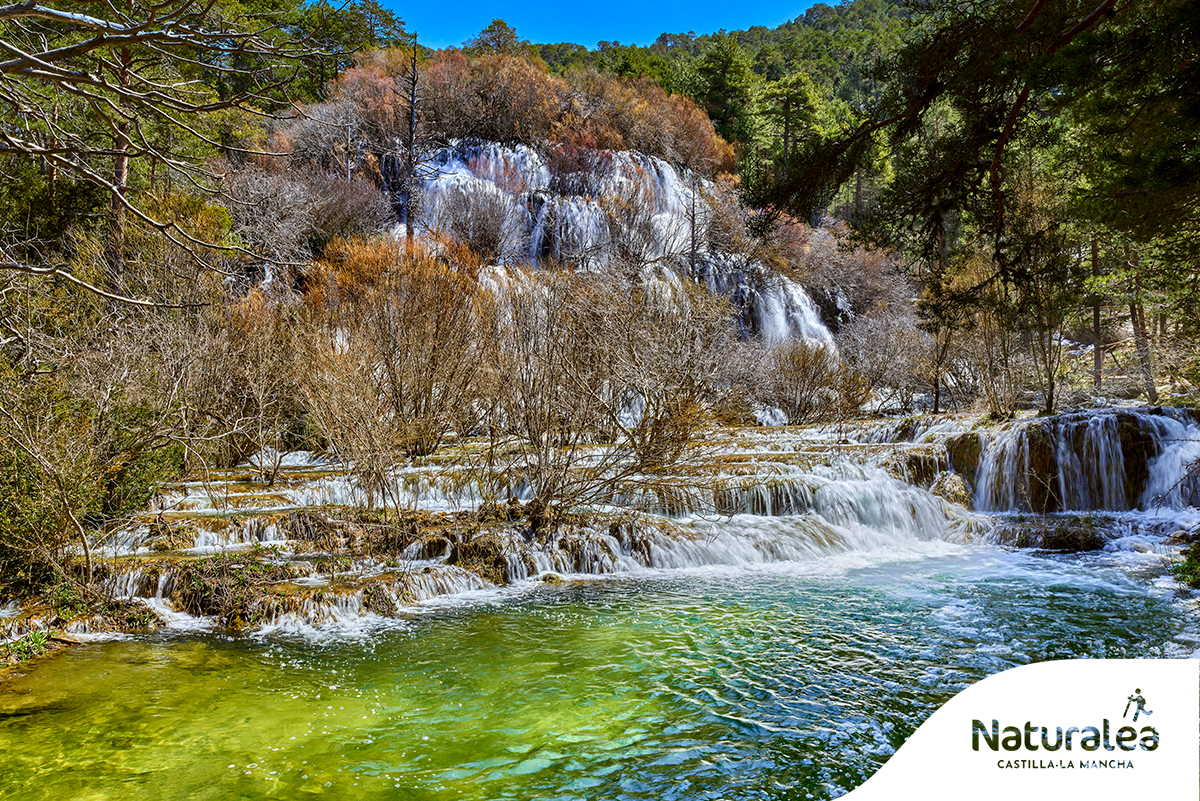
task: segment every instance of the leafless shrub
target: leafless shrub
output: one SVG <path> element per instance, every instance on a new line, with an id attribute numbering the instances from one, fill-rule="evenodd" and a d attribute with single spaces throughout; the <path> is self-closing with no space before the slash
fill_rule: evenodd
<path id="1" fill-rule="evenodd" d="M 357 177 L 349 179 L 334 173 L 313 168 L 288 171 L 271 171 L 252 165 L 230 173 L 228 180 L 230 196 L 235 199 L 228 206 L 233 236 L 248 247 L 279 262 L 300 262 L 319 255 L 327 244 L 335 238 L 376 232 L 391 219 L 391 207 L 385 195 L 368 180 Z"/>
<path id="2" fill-rule="evenodd" d="M 526 254 L 528 246 L 525 219 L 526 213 L 509 194 L 489 182 L 480 182 L 469 186 L 456 186 L 440 192 L 429 214 L 430 226 L 440 233 L 447 235 L 488 261 L 494 262 Z"/>
<path id="3" fill-rule="evenodd" d="M 299 385 L 314 425 L 346 468 L 352 469 L 365 493 L 364 502 L 370 507 L 380 500 L 398 504 L 390 474 L 403 455 L 399 433 L 387 401 L 378 384 L 373 357 L 335 329 L 310 318 L 301 333 L 299 351 L 306 369 L 299 376 Z"/>
<path id="4" fill-rule="evenodd" d="M 534 528 L 552 522 L 555 513 L 576 504 L 610 500 L 617 487 L 643 473 L 664 467 L 683 454 L 708 418 L 707 405 L 721 362 L 721 349 L 730 341 L 729 306 L 689 285 L 631 283 L 618 276 L 581 275 L 560 271 L 527 275 L 505 288 L 498 297 L 490 420 L 491 442 L 480 477 L 485 496 L 496 498 L 523 484 L 533 497 Z"/>
<path id="5" fill-rule="evenodd" d="M 766 405 L 780 409 L 790 424 L 794 425 L 835 420 L 856 412 L 869 397 L 870 389 L 865 380 L 840 360 L 836 353 L 830 348 L 805 342 L 796 342 L 775 347 L 769 357 L 770 373 L 760 397 Z"/>
<path id="6" fill-rule="evenodd" d="M 732 325 L 732 309 L 723 298 L 716 297 L 688 282 L 646 281 L 629 285 L 612 278 L 595 289 L 611 301 L 606 306 L 596 303 L 593 308 L 603 308 L 603 317 L 588 328 L 599 338 L 606 362 L 612 366 L 614 394 L 604 406 L 607 417 L 636 455 L 636 465 L 639 470 L 659 469 L 679 459 L 709 418 L 707 406 L 720 377 L 727 350 L 736 338 Z"/>
<path id="7" fill-rule="evenodd" d="M 399 244 L 388 242 L 339 244 L 345 252 L 337 265 L 325 265 L 323 278 L 323 292 L 309 300 L 310 318 L 304 338 L 305 363 L 310 366 L 300 377 L 301 387 L 316 424 L 336 452 L 359 475 L 370 499 L 383 498 L 396 504 L 391 469 L 403 459 L 431 454 L 458 423 L 469 419 L 476 395 L 475 380 L 482 362 L 478 332 L 491 312 L 472 271 L 458 271 L 423 249 L 401 256 Z M 353 297 L 353 302 L 341 303 L 341 297 Z"/>
<path id="8" fill-rule="evenodd" d="M 363 178 L 355 177 L 348 180 L 342 176 L 331 172 L 313 170 L 299 175 L 313 199 L 310 208 L 312 218 L 308 233 L 309 250 L 315 255 L 320 255 L 325 245 L 336 237 L 347 238 L 357 235 L 368 235 L 378 232 L 392 219 L 391 205 L 384 193 L 371 182 Z"/>
<path id="9" fill-rule="evenodd" d="M 547 138 L 564 105 L 566 90 L 565 82 L 525 58 L 498 54 L 469 58 L 457 51 L 440 53 L 429 65 L 422 77 L 425 119 L 427 124 L 447 139 L 462 138 L 477 138 L 491 141 L 532 143 Z"/>
<path id="10" fill-rule="evenodd" d="M 299 166 L 312 166 L 322 170 L 345 170 L 352 151 L 347 149 L 348 139 L 352 139 L 363 113 L 354 104 L 343 99 L 338 101 L 318 104 L 303 109 L 291 119 L 279 125 L 277 146 L 290 152 L 292 162 Z"/>
<path id="11" fill-rule="evenodd" d="M 921 368 L 928 337 L 918 329 L 915 317 L 910 312 L 880 311 L 856 317 L 841 328 L 836 340 L 839 353 L 846 364 L 862 377 L 868 388 L 877 395 L 878 405 L 881 409 L 894 408 L 904 411 L 911 409 L 914 396 L 923 386 Z"/>
<path id="12" fill-rule="evenodd" d="M 480 478 L 485 496 L 494 498 L 515 492 L 522 481 L 532 491 L 534 526 L 541 527 L 551 508 L 578 498 L 590 484 L 575 471 L 584 458 L 583 448 L 597 430 L 600 414 L 594 394 L 578 392 L 579 385 L 604 386 L 604 368 L 576 320 L 583 296 L 579 279 L 568 271 L 528 276 L 501 289 L 491 337 L 498 345 L 491 351 L 494 395 L 488 399 L 490 441 Z M 605 465 L 592 467 L 593 473 L 607 469 Z"/>
<path id="13" fill-rule="evenodd" d="M 776 250 L 771 259 L 772 264 L 802 283 L 821 307 L 826 320 L 834 324 L 849 320 L 849 314 L 868 314 L 879 308 L 902 308 L 911 305 L 916 292 L 909 284 L 898 265 L 884 251 L 857 247 L 847 240 L 845 230 L 839 227 L 813 229 L 793 219 L 786 218 L 777 224 L 772 240 Z"/>
<path id="14" fill-rule="evenodd" d="M 599 200 L 607 225 L 606 250 L 612 262 L 630 278 L 640 276 L 648 267 L 658 264 L 673 264 L 688 251 L 690 229 L 680 218 L 661 214 L 652 181 L 638 168 L 631 180 L 623 181 Z"/>
<path id="15" fill-rule="evenodd" d="M 473 275 L 458 272 L 425 256 L 405 258 L 399 269 L 389 274 L 378 294 L 371 298 L 363 314 L 365 342 L 376 357 L 384 391 L 399 430 L 399 443 L 409 457 L 431 454 L 455 424 L 466 416 L 463 410 L 473 402 L 475 377 L 481 360 L 480 345 L 476 334 L 479 323 L 491 310 Z"/>
<path id="16" fill-rule="evenodd" d="M 743 204 L 734 187 L 729 182 L 719 182 L 710 185 L 702 193 L 708 211 L 704 220 L 705 243 L 710 252 L 728 255 L 752 254 L 757 258 L 760 254 L 754 252 L 763 245 L 748 232 L 749 211 Z"/>
<path id="17" fill-rule="evenodd" d="M 229 204 L 232 236 L 245 243 L 248 248 L 281 262 L 298 261 L 308 257 L 307 239 L 314 217 L 315 199 L 305 184 L 284 173 L 270 172 L 254 166 L 231 173 L 228 179 L 230 197 L 237 199 Z"/>

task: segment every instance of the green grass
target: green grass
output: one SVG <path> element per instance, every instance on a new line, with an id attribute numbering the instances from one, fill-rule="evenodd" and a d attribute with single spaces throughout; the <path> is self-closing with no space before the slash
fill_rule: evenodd
<path id="1" fill-rule="evenodd" d="M 3 645 L 6 661 L 17 663 L 24 662 L 39 656 L 46 652 L 49 647 L 51 634 L 44 631 L 32 631 L 17 639 L 7 642 Z"/>
<path id="2" fill-rule="evenodd" d="M 1200 541 L 1196 541 L 1182 551 L 1183 560 L 1174 564 L 1172 569 L 1175 576 L 1180 582 L 1192 588 L 1200 588 Z"/>

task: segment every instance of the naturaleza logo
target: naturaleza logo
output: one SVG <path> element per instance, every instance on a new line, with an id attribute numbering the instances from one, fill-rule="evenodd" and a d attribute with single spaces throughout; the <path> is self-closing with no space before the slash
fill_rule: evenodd
<path id="1" fill-rule="evenodd" d="M 978 752 L 982 746 L 996 752 L 1037 751 L 1132 752 L 1139 750 L 1153 752 L 1160 746 L 1160 734 L 1154 726 L 1113 725 L 1107 716 L 1099 725 L 1048 727 L 1027 721 L 1020 727 L 1014 725 L 1002 726 L 1000 720 L 992 719 L 989 726 L 979 719 L 972 719 L 972 749 Z M 996 762 L 999 768 L 1076 768 L 1075 760 L 1061 760 L 1001 759 Z M 1140 717 L 1152 715 L 1139 687 L 1128 698 L 1120 723 L 1132 716 L 1128 723 L 1136 723 Z M 1078 767 L 1130 769 L 1134 767 L 1132 759 L 1087 759 L 1080 757 Z"/>
<path id="2" fill-rule="evenodd" d="M 1014 799 L 1085 798 L 1089 801 L 1128 801 L 1132 798 L 1159 799 L 1195 798 L 1200 778 L 1200 750 L 1196 746 L 1196 727 L 1200 712 L 1200 659 L 1073 659 L 1025 664 L 990 675 L 961 690 L 930 715 L 874 775 L 847 796 L 848 801 L 894 801 L 898 798 L 918 798 L 924 801 L 1010 801 Z"/>

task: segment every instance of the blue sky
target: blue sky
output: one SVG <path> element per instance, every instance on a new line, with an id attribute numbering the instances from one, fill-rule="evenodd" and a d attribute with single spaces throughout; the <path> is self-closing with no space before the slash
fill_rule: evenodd
<path id="1" fill-rule="evenodd" d="M 539 43 L 574 42 L 593 49 L 600 40 L 643 45 L 652 43 L 662 32 L 711 33 L 721 29 L 737 30 L 759 25 L 774 27 L 798 16 L 816 1 L 745 0 L 717 3 L 709 0 L 611 0 L 604 2 L 528 0 L 524 2 L 469 0 L 418 3 L 401 5 L 393 0 L 381 0 L 405 21 L 408 30 L 417 32 L 423 45 L 437 48 L 460 44 L 483 29 L 495 18 L 504 19 L 522 38 Z M 824 0 L 833 5 L 837 0 Z"/>

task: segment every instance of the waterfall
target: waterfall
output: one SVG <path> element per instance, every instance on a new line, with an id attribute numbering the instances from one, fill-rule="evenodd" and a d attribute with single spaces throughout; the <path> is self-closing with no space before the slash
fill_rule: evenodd
<path id="1" fill-rule="evenodd" d="M 727 297 L 741 310 L 744 332 L 772 343 L 801 340 L 832 346 L 833 337 L 822 321 L 817 305 L 801 285 L 745 254 L 728 253 L 709 242 L 713 215 L 707 198 L 714 186 L 659 159 L 634 152 L 606 152 L 587 181 L 569 181 L 555 175 L 545 157 L 527 146 L 461 141 L 425 157 L 431 173 L 422 185 L 427 233 L 453 236 L 468 243 L 501 266 L 520 262 L 569 264 L 580 270 L 602 270 L 619 257 L 651 277 L 660 276 L 671 282 L 686 274 Z"/>
<path id="2" fill-rule="evenodd" d="M 1200 459 L 1200 424 L 1184 410 L 1156 409 L 1089 410 L 1015 424 L 996 434 L 983 437 L 979 465 L 975 473 L 975 508 L 986 511 L 1018 511 L 1044 513 L 1066 511 L 1123 511 L 1135 509 L 1178 508 L 1200 505 L 1200 476 L 1190 467 Z"/>

